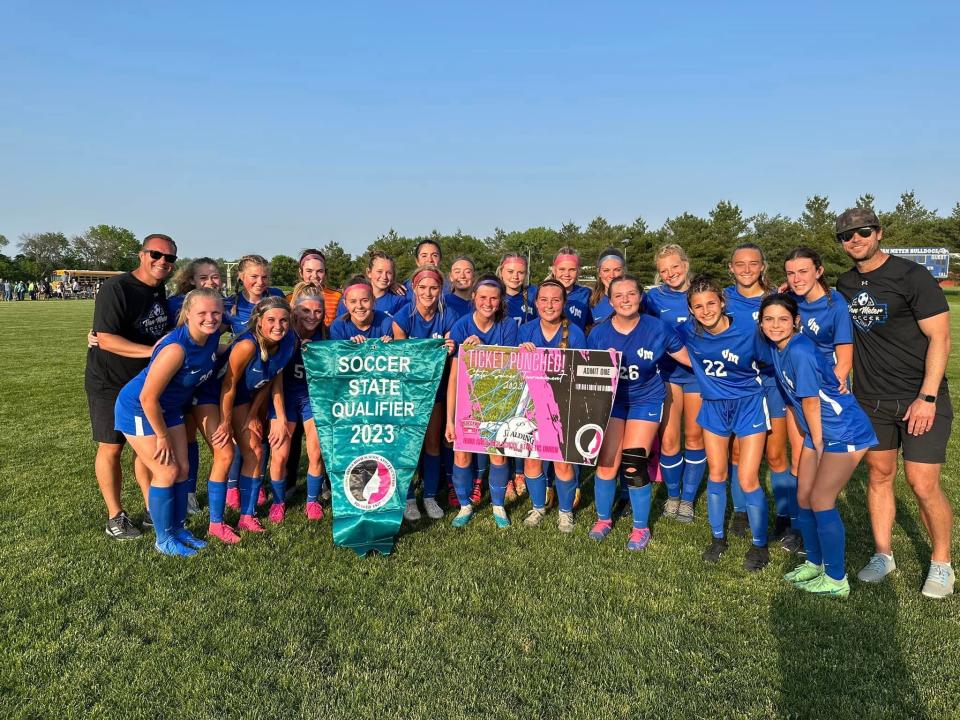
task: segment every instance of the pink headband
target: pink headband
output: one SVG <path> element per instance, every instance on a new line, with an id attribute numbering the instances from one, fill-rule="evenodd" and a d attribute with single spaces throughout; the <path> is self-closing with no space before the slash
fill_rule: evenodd
<path id="1" fill-rule="evenodd" d="M 346 287 L 344 290 L 344 298 L 349 291 L 356 289 L 362 289 L 372 293 L 372 287 L 364 283 L 356 283 Z"/>
<path id="2" fill-rule="evenodd" d="M 554 266 L 559 262 L 564 262 L 564 261 L 577 263 L 578 268 L 580 260 L 577 255 L 569 254 L 563 254 L 556 256 L 554 262 Z"/>
<path id="3" fill-rule="evenodd" d="M 420 277 L 424 275 L 429 275 L 435 278 L 442 287 L 443 283 L 443 277 L 438 271 L 432 268 L 425 268 L 417 271 L 412 277 L 411 284 L 415 287 Z"/>
<path id="4" fill-rule="evenodd" d="M 325 262 L 324 258 L 320 255 L 315 253 L 310 253 L 301 258 L 299 264 L 302 269 L 304 263 L 308 260 L 313 259 L 317 259 Z"/>
<path id="5" fill-rule="evenodd" d="M 522 262 L 526 267 L 527 263 L 526 257 L 521 256 L 513 256 L 503 259 L 501 264 L 504 265 L 509 262 Z"/>

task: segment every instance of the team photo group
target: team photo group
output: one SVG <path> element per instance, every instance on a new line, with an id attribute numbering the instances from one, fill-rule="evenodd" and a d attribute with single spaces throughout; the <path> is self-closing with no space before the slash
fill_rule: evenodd
<path id="1" fill-rule="evenodd" d="M 852 264 L 840 277 L 827 278 L 818 252 L 798 246 L 783 257 L 768 257 L 756 243 L 740 244 L 728 259 L 728 277 L 701 275 L 678 244 L 665 244 L 650 258 L 630 258 L 614 247 L 585 259 L 572 247 L 561 248 L 551 260 L 549 278 L 531 278 L 525 255 L 507 253 L 494 273 L 478 274 L 470 257 L 446 258 L 437 241 L 423 240 L 416 246 L 416 268 L 409 278 L 396 278 L 393 258 L 375 251 L 367 256 L 366 273 L 329 288 L 324 253 L 308 248 L 299 257 L 300 280 L 289 294 L 271 285 L 271 266 L 261 255 L 246 255 L 236 264 L 236 292 L 228 292 L 225 273 L 212 258 L 196 258 L 176 270 L 177 246 L 171 237 L 155 233 L 144 238 L 136 270 L 109 278 L 97 292 L 84 381 L 96 452 L 95 473 L 107 509 L 106 536 L 127 541 L 153 531 L 156 550 L 168 556 L 192 557 L 212 543 L 232 545 L 281 522 L 294 508 L 310 521 L 322 521 L 332 495 L 304 356 L 313 343 L 436 340 L 447 356 L 419 451 L 416 486 L 411 482 L 402 516 L 406 522 L 441 521 L 450 510 L 452 525 L 467 532 L 487 492 L 495 526 L 535 528 L 556 509 L 557 528 L 604 542 L 620 516 L 633 519 L 625 550 L 642 551 L 652 542 L 650 517 L 657 484 L 666 491 L 661 520 L 690 524 L 705 510 L 703 562 L 717 564 L 729 548 L 727 534 L 750 538 L 743 569 L 760 572 L 769 564 L 771 546 L 797 557 L 785 580 L 807 593 L 847 598 L 853 582 L 878 583 L 896 569 L 892 548 L 895 511 L 894 484 L 900 461 L 930 542 L 931 558 L 921 594 L 934 599 L 953 594 L 952 510 L 939 482 L 953 419 L 945 372 L 950 350 L 949 303 L 926 267 L 882 251 L 883 228 L 872 210 L 853 207 L 836 217 L 836 239 Z M 477 346 L 615 351 L 620 361 L 610 416 L 594 420 L 605 429 L 595 453 L 591 505 L 579 486 L 589 468 L 571 463 L 458 450 L 458 357 Z M 836 501 L 861 462 L 867 467 L 867 504 L 875 547 L 854 549 L 867 565 L 847 570 L 845 527 Z M 148 511 L 136 524 L 121 505 L 123 446 L 135 452 L 134 473 Z M 198 485 L 201 444 L 212 454 L 204 489 L 209 522 L 203 533 L 189 519 L 201 513 Z M 303 445 L 307 455 L 304 506 L 294 506 Z M 509 512 L 525 493 L 531 505 L 520 523 Z M 787 276 L 784 286 L 772 286 L 766 274 L 774 265 Z M 583 264 L 594 266 L 595 286 L 580 284 Z"/>

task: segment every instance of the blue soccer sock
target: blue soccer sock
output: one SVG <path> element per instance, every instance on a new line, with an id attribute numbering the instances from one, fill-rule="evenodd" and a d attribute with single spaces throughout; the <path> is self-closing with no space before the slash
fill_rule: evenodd
<path id="1" fill-rule="evenodd" d="M 224 481 L 214 481 L 210 479 L 207 484 L 207 490 L 210 519 L 210 523 L 222 523 L 225 506 L 227 483 Z"/>
<path id="2" fill-rule="evenodd" d="M 699 490 L 706 468 L 706 457 L 705 450 L 701 449 L 691 450 L 689 449 L 685 451 L 684 462 L 684 469 L 682 483 L 682 492 L 681 496 L 682 500 L 690 502 L 694 501 Z"/>
<path id="3" fill-rule="evenodd" d="M 730 485 L 730 493 L 734 512 L 746 512 L 747 506 L 745 494 L 739 484 L 738 475 L 738 465 L 731 463 L 728 467 L 728 477 Z"/>
<path id="4" fill-rule="evenodd" d="M 260 479 L 240 474 L 239 479 L 240 507 L 241 514 L 246 515 L 254 515 L 256 511 L 256 504 L 260 486 Z"/>
<path id="5" fill-rule="evenodd" d="M 452 448 L 444 446 L 442 449 L 442 462 L 447 483 L 449 487 L 453 487 L 454 457 L 454 452 Z"/>
<path id="6" fill-rule="evenodd" d="M 462 467 L 454 465 L 452 477 L 452 481 L 455 492 L 461 507 L 472 504 L 470 497 L 473 485 L 473 478 L 474 472 L 472 466 Z"/>
<path id="7" fill-rule="evenodd" d="M 790 497 L 790 509 L 789 509 L 792 527 L 796 527 L 799 513 L 799 507 L 797 494 L 798 482 L 797 476 L 791 473 L 791 481 L 792 493 Z"/>
<path id="8" fill-rule="evenodd" d="M 228 488 L 239 487 L 239 479 L 242 462 L 242 457 L 238 447 L 234 447 L 233 459 L 229 470 L 227 482 Z"/>
<path id="9" fill-rule="evenodd" d="M 570 480 L 563 480 L 559 478 L 555 480 L 555 486 L 558 503 L 558 508 L 560 512 L 573 512 L 573 506 L 579 481 L 575 478 Z M 528 480 L 528 489 L 529 487 L 529 478 Z"/>
<path id="10" fill-rule="evenodd" d="M 184 528 L 187 512 L 189 485 L 186 481 L 175 483 L 173 487 L 173 509 L 171 519 L 171 528 L 174 531 Z"/>
<path id="11" fill-rule="evenodd" d="M 599 519 L 609 521 L 611 517 L 613 503 L 618 490 L 618 481 L 615 479 L 609 479 L 601 478 L 599 474 L 596 474 L 594 483 L 595 505 L 597 514 Z"/>
<path id="12" fill-rule="evenodd" d="M 546 497 L 547 483 L 545 475 L 542 472 L 535 477 L 525 476 L 527 489 L 531 500 L 532 506 L 537 509 L 544 510 L 546 503 Z"/>
<path id="13" fill-rule="evenodd" d="M 633 528 L 648 528 L 648 523 L 651 503 L 652 489 L 652 483 L 648 483 L 640 487 L 629 487 L 629 493 L 633 517 Z"/>
<path id="14" fill-rule="evenodd" d="M 727 492 L 726 483 L 723 481 L 716 482 L 712 481 L 708 481 L 707 486 L 707 500 L 708 518 L 712 533 L 714 538 L 723 539 L 725 532 L 724 526 L 727 500 Z"/>
<path id="15" fill-rule="evenodd" d="M 192 493 L 196 492 L 199 467 L 199 444 L 195 441 L 187 442 L 188 477 L 186 481 L 188 485 L 188 492 Z"/>
<path id="16" fill-rule="evenodd" d="M 802 537 L 807 561 L 817 565 L 822 564 L 823 560 L 815 516 L 813 511 L 809 508 L 800 507 L 797 522 L 798 529 Z"/>
<path id="17" fill-rule="evenodd" d="M 438 493 L 440 481 L 440 455 L 431 455 L 425 452 L 422 454 L 422 468 L 423 498 L 435 498 Z"/>
<path id="18" fill-rule="evenodd" d="M 307 502 L 317 502 L 322 491 L 323 479 L 323 475 L 313 475 L 308 472 L 306 476 Z"/>
<path id="19" fill-rule="evenodd" d="M 285 479 L 275 480 L 271 478 L 270 482 L 272 494 L 272 502 L 275 504 L 285 503 L 286 481 Z"/>
<path id="20" fill-rule="evenodd" d="M 814 512 L 819 539 L 823 557 L 823 562 L 825 573 L 834 580 L 842 580 L 846 574 L 845 569 L 845 528 L 838 510 L 836 507 L 827 510 Z"/>
<path id="21" fill-rule="evenodd" d="M 797 491 L 796 480 L 789 470 L 783 471 L 771 472 L 771 486 L 774 499 L 776 514 L 779 517 L 790 517 L 791 513 L 791 497 L 795 498 Z"/>
<path id="22" fill-rule="evenodd" d="M 661 454 L 659 463 L 661 470 L 661 475 L 669 497 L 674 498 L 679 497 L 681 493 L 681 488 L 684 471 L 684 459 L 682 454 L 678 453 L 674 455 Z"/>
<path id="23" fill-rule="evenodd" d="M 768 518 L 768 509 L 764 491 L 762 487 L 758 487 L 756 490 L 745 493 L 746 503 L 746 510 L 753 538 L 753 544 L 762 547 L 767 544 Z"/>
<path id="24" fill-rule="evenodd" d="M 150 485 L 148 495 L 148 506 L 155 531 L 157 544 L 161 544 L 170 538 L 172 521 L 174 487 L 161 487 Z"/>
<path id="25" fill-rule="evenodd" d="M 505 503 L 505 499 L 510 470 L 509 463 L 497 464 L 489 463 L 489 483 L 491 502 L 492 506 L 503 506 Z"/>
<path id="26" fill-rule="evenodd" d="M 474 454 L 473 456 L 474 478 L 482 478 L 488 471 L 490 464 L 489 456 L 485 454 Z"/>

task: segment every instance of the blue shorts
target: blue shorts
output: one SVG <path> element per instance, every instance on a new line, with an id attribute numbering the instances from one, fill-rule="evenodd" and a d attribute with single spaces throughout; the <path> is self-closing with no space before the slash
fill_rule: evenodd
<path id="1" fill-rule="evenodd" d="M 765 395 L 762 393 L 736 399 L 709 400 L 704 399 L 697 417 L 697 423 L 704 429 L 716 435 L 727 437 L 731 435 L 742 437 L 769 431 L 770 425 Z"/>
<path id="2" fill-rule="evenodd" d="M 222 382 L 221 378 L 215 376 L 210 378 L 198 386 L 194 391 L 193 406 L 206 405 L 220 405 L 220 399 Z"/>
<path id="3" fill-rule="evenodd" d="M 777 419 L 786 418 L 787 408 L 787 404 L 778 384 L 775 377 L 766 375 L 762 377 L 762 383 L 766 398 L 768 414 L 771 419 Z"/>
<path id="4" fill-rule="evenodd" d="M 304 422 L 314 418 L 310 402 L 309 395 L 305 393 L 295 393 L 291 395 L 284 393 L 284 405 L 286 416 L 288 422 Z M 266 419 L 271 420 L 276 418 L 276 411 L 271 401 Z"/>
<path id="5" fill-rule="evenodd" d="M 646 403 L 630 405 L 626 403 L 620 403 L 615 401 L 612 408 L 611 417 L 624 420 L 639 420 L 658 423 L 662 420 L 663 403 Z"/>
<path id="6" fill-rule="evenodd" d="M 700 394 L 700 387 L 696 376 L 692 375 L 688 378 L 680 377 L 674 378 L 670 378 L 666 381 L 672 384 L 681 387 L 684 394 Z"/>
<path id="7" fill-rule="evenodd" d="M 115 430 L 126 435 L 139 436 L 150 436 L 156 434 L 145 415 L 131 413 L 128 409 L 122 408 L 118 402 L 115 406 Z M 180 425 L 184 424 L 184 413 L 179 409 L 174 411 L 164 412 L 164 421 L 168 429 Z"/>
<path id="8" fill-rule="evenodd" d="M 841 454 L 855 452 L 876 446 L 879 442 L 875 435 L 871 437 L 861 437 L 852 442 L 844 441 L 836 441 L 824 440 L 824 453 L 836 453 Z M 806 435 L 803 442 L 803 446 L 815 451 L 810 435 Z"/>

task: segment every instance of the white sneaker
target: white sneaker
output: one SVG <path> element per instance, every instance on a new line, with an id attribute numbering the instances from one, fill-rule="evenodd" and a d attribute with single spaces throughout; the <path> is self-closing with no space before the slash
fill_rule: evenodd
<path id="1" fill-rule="evenodd" d="M 943 599 L 954 593 L 955 575 L 954 571 L 950 563 L 935 562 L 931 562 L 928 574 L 922 589 L 922 595 L 929 598 L 939 599 Z"/>
<path id="2" fill-rule="evenodd" d="M 859 580 L 870 583 L 876 583 L 880 581 L 896 569 L 896 565 L 893 556 L 881 553 L 875 553 L 868 562 L 866 566 L 859 571 L 858 576 Z"/>
<path id="3" fill-rule="evenodd" d="M 442 519 L 444 516 L 444 512 L 437 502 L 435 498 L 424 498 L 424 506 L 427 516 L 434 520 Z"/>
<path id="4" fill-rule="evenodd" d="M 407 499 L 405 509 L 403 515 L 404 519 L 410 522 L 415 522 L 421 520 L 421 514 L 418 507 L 416 499 Z"/>
<path id="5" fill-rule="evenodd" d="M 569 533 L 573 532 L 575 523 L 573 513 L 569 512 L 560 511 L 558 518 L 558 528 L 560 532 Z"/>
<path id="6" fill-rule="evenodd" d="M 532 508 L 527 514 L 526 518 L 524 519 L 523 524 L 528 527 L 534 527 L 539 525 L 545 516 L 546 514 L 545 509 Z"/>

